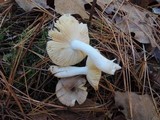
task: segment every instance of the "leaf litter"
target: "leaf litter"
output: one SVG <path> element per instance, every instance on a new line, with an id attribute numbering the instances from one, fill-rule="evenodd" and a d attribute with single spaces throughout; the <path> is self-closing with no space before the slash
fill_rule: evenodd
<path id="1" fill-rule="evenodd" d="M 157 25 L 155 22 L 156 22 L 157 16 L 149 14 L 149 12 L 137 7 L 132 5 L 132 4 L 126 2 L 120 1 L 114 1 L 107 5 L 103 13 L 106 20 L 107 21 L 111 21 L 111 23 L 115 24 L 116 27 L 120 30 L 124 32 L 124 33 L 129 35 L 130 34 L 132 38 L 133 38 L 141 43 L 151 43 L 152 47 L 159 47 L 159 46 L 156 41 L 156 38 L 154 38 L 153 33 L 153 31 Z M 105 16 L 109 16 L 110 17 L 105 17 Z"/>
<path id="2" fill-rule="evenodd" d="M 118 107 L 120 107 L 124 110 L 121 110 L 124 115 L 126 116 L 127 120 L 131 119 L 136 120 L 159 120 L 160 118 L 160 117 L 157 112 L 155 108 L 154 104 L 151 97 L 147 94 L 143 95 L 137 95 L 136 93 L 132 92 L 115 92 L 115 105 Z"/>
<path id="3" fill-rule="evenodd" d="M 103 74 L 100 81 L 99 90 L 95 91 L 90 87 L 88 83 L 86 85 L 88 88 L 88 97 L 85 103 L 81 105 L 76 104 L 75 107 L 67 107 L 61 104 L 58 100 L 55 93 L 55 88 L 58 81 L 54 76 L 50 74 L 47 70 L 52 61 L 47 56 L 45 47 L 47 40 L 46 32 L 48 31 L 48 26 L 54 25 L 54 22 L 60 14 L 52 14 L 56 11 L 51 11 L 47 9 L 45 0 L 44 0 L 45 6 L 38 3 L 36 11 L 31 5 L 26 12 L 19 8 L 18 5 L 10 1 L 1 4 L 1 18 L 0 16 L 1 26 L 1 30 L 5 33 L 0 42 L 0 55 L 2 59 L 9 55 L 5 60 L 1 59 L 0 70 L 1 74 L 0 79 L 1 92 L 0 99 L 2 103 L 0 107 L 4 110 L 0 112 L 2 119 L 61 119 L 99 119 L 101 120 L 106 119 L 110 120 L 123 119 L 130 119 L 130 116 L 136 120 L 143 119 L 147 120 L 147 116 L 154 119 L 157 119 L 160 106 L 160 90 L 156 88 L 160 88 L 158 72 L 159 74 L 159 63 L 150 55 L 154 55 L 156 59 L 159 59 L 159 47 L 160 41 L 159 26 L 160 22 L 158 17 L 152 13 L 127 1 L 103 0 L 97 0 L 97 5 L 101 7 L 101 9 L 95 8 L 97 15 L 93 14 L 91 24 L 89 28 L 89 32 L 91 39 L 91 45 L 100 50 L 103 55 L 111 59 L 117 58 L 116 62 L 120 63 L 123 67 L 122 71 L 118 71 L 114 76 Z M 82 14 L 83 18 L 88 17 L 89 12 L 84 11 L 84 4 L 88 3 L 91 5 L 92 0 L 85 2 L 79 2 L 71 3 L 74 5 L 80 6 L 80 12 L 74 12 L 75 8 L 70 10 L 74 14 Z M 114 103 L 118 110 L 120 105 L 125 110 L 120 110 L 121 114 L 117 114 L 114 118 L 114 111 L 112 114 L 111 109 L 113 109 Z M 158 49 L 151 54 L 146 48 L 146 42 L 153 51 L 156 46 Z M 64 7 L 62 13 L 57 10 L 57 13 L 63 14 L 63 11 L 69 11 L 70 7 Z M 154 66 L 155 72 L 151 73 L 150 66 Z M 116 91 L 130 91 L 131 89 L 132 93 L 126 92 L 125 93 L 115 92 Z M 7 39 L 9 35 L 12 39 Z M 141 95 L 134 94 L 139 92 Z M 82 66 L 83 62 L 78 65 Z M 152 74 L 155 77 L 152 79 Z M 153 99 L 156 102 L 153 104 Z M 85 13 L 84 17 L 82 13 Z M 89 22 L 84 20 L 83 22 Z M 114 96 L 115 98 L 115 104 L 114 102 Z"/>

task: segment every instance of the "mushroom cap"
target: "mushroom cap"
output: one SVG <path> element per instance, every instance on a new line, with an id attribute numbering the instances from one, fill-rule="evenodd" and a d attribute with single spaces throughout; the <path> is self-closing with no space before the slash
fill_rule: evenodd
<path id="1" fill-rule="evenodd" d="M 80 76 L 75 76 L 77 77 L 72 77 L 60 79 L 57 84 L 56 87 L 56 95 L 60 102 L 65 105 L 70 107 L 74 106 L 76 101 L 80 104 L 84 103 L 86 99 L 88 94 L 87 89 L 87 88 L 83 86 L 86 84 L 86 80 Z"/>
<path id="2" fill-rule="evenodd" d="M 101 76 L 101 70 L 96 67 L 93 63 L 89 57 L 88 56 L 86 63 L 86 64 L 88 68 L 87 76 L 86 76 L 89 83 L 95 90 L 98 90 L 98 87 Z"/>
<path id="3" fill-rule="evenodd" d="M 69 14 L 64 14 L 57 20 L 55 24 L 55 28 L 53 30 L 49 30 L 48 34 L 49 36 L 52 40 L 47 42 L 47 52 L 49 56 L 53 63 L 54 63 L 61 66 L 67 66 L 76 64 L 83 60 L 86 56 L 82 51 L 76 50 L 71 48 L 71 45 L 70 45 L 73 40 L 79 40 L 87 44 L 89 44 L 89 41 L 88 28 L 86 24 L 80 23 L 74 17 Z"/>

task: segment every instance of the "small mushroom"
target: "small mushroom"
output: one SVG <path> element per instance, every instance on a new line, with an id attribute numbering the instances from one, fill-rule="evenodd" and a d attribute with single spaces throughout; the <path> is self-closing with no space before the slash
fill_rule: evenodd
<path id="1" fill-rule="evenodd" d="M 83 77 L 79 76 L 75 76 L 77 77 L 64 78 L 60 79 L 57 84 L 56 87 L 56 95 L 60 102 L 65 105 L 70 107 L 74 106 L 76 101 L 80 104 L 84 103 L 86 99 L 88 94 L 87 89 L 87 88 L 83 86 L 86 84 L 86 80 Z"/>
<path id="2" fill-rule="evenodd" d="M 101 55 L 96 49 L 89 45 L 88 29 L 86 25 L 81 23 L 79 24 L 77 20 L 75 18 L 68 14 L 63 14 L 55 24 L 55 27 L 58 29 L 51 30 L 49 31 L 49 35 L 52 40 L 47 42 L 47 51 L 49 56 L 54 63 L 61 66 L 66 66 L 73 65 L 81 61 L 85 56 L 86 55 L 88 55 L 97 68 L 98 68 L 102 71 L 109 74 L 114 74 L 116 70 L 118 70 L 122 68 L 117 64 L 112 61 L 114 60 L 110 60 Z"/>
<path id="3" fill-rule="evenodd" d="M 88 81 L 92 87 L 96 90 L 98 90 L 98 87 L 101 76 L 101 70 L 100 70 L 95 66 L 91 60 L 91 59 L 88 58 L 86 64 L 86 66 L 84 67 L 75 67 L 71 66 L 67 67 L 59 67 L 54 65 L 50 66 L 49 70 L 50 70 L 52 74 L 55 74 L 53 75 L 59 78 L 70 77 L 78 75 L 86 75 Z"/>

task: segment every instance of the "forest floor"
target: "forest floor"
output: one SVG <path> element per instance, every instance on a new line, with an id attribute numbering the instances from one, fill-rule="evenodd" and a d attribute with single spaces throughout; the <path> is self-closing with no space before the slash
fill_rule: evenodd
<path id="1" fill-rule="evenodd" d="M 126 120 L 131 118 L 135 120 L 159 120 L 160 104 L 160 20 L 158 16 L 150 12 L 146 15 L 153 16 L 154 20 L 153 25 L 155 26 L 148 25 L 152 31 L 150 34 L 146 29 L 144 34 L 139 33 L 137 29 L 133 32 L 122 32 L 117 26 L 104 19 L 106 16 L 101 16 L 104 10 L 97 9 L 97 11 L 93 13 L 92 20 L 82 19 L 78 14 L 74 15 L 79 21 L 88 24 L 89 34 L 91 40 L 91 44 L 94 48 L 99 49 L 104 56 L 112 60 L 116 58 L 115 62 L 119 63 L 122 67 L 122 69 L 117 71 L 114 75 L 110 75 L 103 73 L 99 85 L 99 90 L 95 91 L 88 83 L 86 85 L 88 93 L 87 99 L 83 104 L 79 105 L 78 103 L 73 107 L 68 107 L 59 102 L 56 96 L 55 89 L 57 83 L 59 79 L 57 78 L 48 71 L 49 66 L 53 64 L 48 55 L 46 49 L 46 44 L 48 40 L 48 30 L 53 27 L 53 22 L 61 16 L 52 9 L 49 10 L 45 9 L 34 9 L 28 12 L 19 7 L 16 2 L 6 2 L 0 4 L 0 120 L 20 120 L 24 119 L 29 120 Z M 86 59 L 76 65 L 78 66 L 84 66 Z M 136 9 L 146 12 L 148 10 L 135 6 Z M 137 41 L 135 36 L 138 36 L 143 41 Z M 148 44 L 144 44 L 149 39 Z M 126 15 L 128 13 L 121 11 Z M 147 36 L 149 38 L 145 38 L 143 35 Z M 127 4 L 135 5 L 128 2 Z M 146 16 L 146 21 L 149 20 Z M 113 17 L 115 13 L 112 16 Z"/>

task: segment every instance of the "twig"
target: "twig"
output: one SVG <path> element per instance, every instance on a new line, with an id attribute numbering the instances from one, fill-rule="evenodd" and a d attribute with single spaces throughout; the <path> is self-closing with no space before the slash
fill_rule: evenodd
<path id="1" fill-rule="evenodd" d="M 89 19 L 89 23 L 88 26 L 92 25 L 91 24 L 92 19 L 95 9 L 95 5 L 96 7 L 97 0 L 93 0 L 93 2 L 90 15 Z"/>

